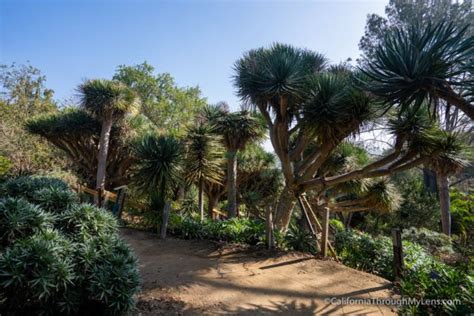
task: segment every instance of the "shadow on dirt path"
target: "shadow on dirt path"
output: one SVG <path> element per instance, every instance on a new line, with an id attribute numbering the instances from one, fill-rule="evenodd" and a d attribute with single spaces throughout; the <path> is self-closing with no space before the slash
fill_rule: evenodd
<path id="1" fill-rule="evenodd" d="M 393 296 L 390 282 L 374 275 L 355 270 L 329 260 L 317 260 L 308 255 L 297 253 L 274 253 L 251 250 L 241 246 L 218 246 L 210 242 L 174 239 L 160 240 L 154 234 L 127 229 L 122 229 L 121 234 L 134 250 L 139 259 L 140 272 L 142 280 L 142 291 L 139 296 L 136 315 L 200 315 L 204 314 L 271 315 L 275 314 L 290 315 L 350 314 L 379 315 L 392 315 L 397 312 L 393 306 L 358 304 L 336 304 L 343 299 L 386 299 Z"/>

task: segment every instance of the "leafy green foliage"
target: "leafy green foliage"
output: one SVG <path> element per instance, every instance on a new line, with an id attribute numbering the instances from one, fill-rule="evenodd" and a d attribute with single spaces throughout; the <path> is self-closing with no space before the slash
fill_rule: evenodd
<path id="1" fill-rule="evenodd" d="M 128 311 L 134 304 L 134 296 L 138 290 L 139 278 L 138 267 L 136 258 L 125 243 L 115 235 L 109 235 L 103 234 L 85 240 L 83 248 L 79 249 L 79 258 L 81 258 L 81 268 L 85 276 L 82 281 L 89 288 L 89 299 L 96 302 L 100 302 L 98 307 L 106 314 L 114 315 L 121 311 Z"/>
<path id="2" fill-rule="evenodd" d="M 64 189 L 52 186 L 54 187 L 45 188 L 35 191 L 32 200 L 33 198 L 34 203 L 38 205 L 46 211 L 56 214 L 64 211 L 70 207 L 74 204 L 79 202 L 77 194 L 69 189 Z"/>
<path id="3" fill-rule="evenodd" d="M 21 198 L 5 198 L 0 200 L 0 244 L 3 246 L 8 246 L 17 240 L 22 238 L 29 237 L 48 228 L 52 227 L 54 217 L 37 206 L 32 204 Z"/>
<path id="4" fill-rule="evenodd" d="M 2 249 L 0 256 L 0 313 L 71 314 L 88 314 L 95 313 L 116 315 L 129 310 L 134 306 L 134 296 L 137 292 L 139 284 L 136 258 L 128 247 L 118 236 L 116 219 L 108 212 L 87 204 L 77 204 L 77 198 L 62 181 L 49 178 L 33 177 L 22 177 L 9 180 L 4 184 L 2 190 L 11 196 L 0 200 L 0 241 Z"/>
<path id="5" fill-rule="evenodd" d="M 199 87 L 178 87 L 170 74 L 166 73 L 154 74 L 155 68 L 146 62 L 132 66 L 120 65 L 117 69 L 113 79 L 121 82 L 136 92 L 141 100 L 140 113 L 160 131 L 179 136 L 184 134 L 186 128 L 194 124 L 195 118 L 199 112 L 205 105 L 206 101 L 202 97 Z"/>
<path id="6" fill-rule="evenodd" d="M 450 237 L 442 233 L 440 233 L 423 228 L 418 229 L 413 227 L 403 230 L 402 238 L 404 239 L 420 245 L 424 248 L 424 250 L 433 255 L 447 254 L 449 255 L 454 253 L 452 246 L 452 241 Z"/>
<path id="7" fill-rule="evenodd" d="M 452 224 L 452 232 L 457 235 L 461 238 L 461 242 L 465 245 L 469 243 L 474 241 L 474 193 L 469 194 L 456 191 L 451 192 L 451 202 Z"/>
<path id="8" fill-rule="evenodd" d="M 461 300 L 459 304 L 453 305 L 412 305 L 404 307 L 404 312 L 426 314 L 424 313 L 444 314 L 448 313 L 461 315 L 474 312 L 473 296 L 474 280 L 469 271 L 457 270 L 437 261 L 434 257 L 428 254 L 420 245 L 405 240 L 403 244 L 405 269 L 401 284 L 402 295 L 408 298 L 427 299 Z M 335 247 L 338 254 L 342 259 L 344 264 L 378 274 L 388 279 L 393 279 L 393 259 L 392 244 L 389 238 L 385 237 L 374 238 L 367 234 L 356 231 L 339 231 L 335 237 Z"/>
<path id="9" fill-rule="evenodd" d="M 316 239 L 312 233 L 307 231 L 302 230 L 296 225 L 290 224 L 289 228 L 284 238 L 284 242 L 285 248 L 291 249 L 304 252 L 309 252 L 315 255 L 318 251 L 316 241 Z"/>
<path id="10" fill-rule="evenodd" d="M 212 221 L 208 220 L 201 223 L 198 221 L 188 217 L 181 217 L 174 214 L 170 220 L 170 230 L 177 236 L 187 239 L 205 239 L 231 242 L 244 243 L 254 245 L 262 240 L 264 233 L 264 223 L 243 218 L 234 218 L 224 221 Z"/>
<path id="11" fill-rule="evenodd" d="M 29 200 L 32 200 L 37 191 L 46 188 L 50 188 L 60 190 L 68 190 L 68 185 L 61 180 L 54 178 L 39 176 L 23 176 L 21 177 L 13 178 L 9 179 L 3 183 L 1 187 L 1 191 L 4 195 L 8 195 L 14 197 L 23 197 Z"/>
<path id="12" fill-rule="evenodd" d="M 366 271 L 380 275 L 386 278 L 393 279 L 393 267 L 393 255 L 391 247 L 391 242 L 389 238 L 373 238 L 367 234 L 350 231 L 339 231 L 335 237 L 335 247 L 336 251 L 341 258 L 344 264 Z"/>
<path id="13" fill-rule="evenodd" d="M 56 106 L 52 99 L 54 91 L 45 87 L 46 78 L 40 70 L 28 64 L 24 65 L 14 63 L 9 66 L 0 64 L 0 129 L 2 137 L 0 137 L 0 156 L 7 159 L 9 168 L 9 173 L 14 176 L 47 171 L 55 167 L 65 167 L 66 164 L 62 156 L 43 140 L 35 135 L 31 135 L 24 129 L 24 125 L 30 117 L 42 113 L 52 113 L 56 111 Z"/>
<path id="14" fill-rule="evenodd" d="M 66 313 L 72 311 L 68 303 L 70 299 L 68 289 L 74 284 L 76 277 L 71 256 L 72 244 L 58 232 L 53 230 L 48 230 L 17 241 L 5 250 L 0 256 L 0 285 L 2 289 L 1 294 L 5 300 L 6 310 L 37 312 L 50 312 L 54 311 Z"/>
<path id="15" fill-rule="evenodd" d="M 95 236 L 106 235 L 110 235 L 116 233 L 118 227 L 116 218 L 109 212 L 103 209 L 98 208 L 89 204 L 75 204 L 69 209 L 64 211 L 58 218 L 58 226 L 63 233 L 73 240 L 83 242 L 86 240 Z"/>
<path id="16" fill-rule="evenodd" d="M 407 271 L 401 283 L 402 294 L 407 297 L 419 299 L 432 300 L 442 299 L 446 300 L 450 300 L 454 303 L 450 305 L 431 305 L 410 306 L 402 309 L 402 313 L 409 312 L 419 314 L 435 314 L 466 315 L 474 312 L 474 278 L 470 275 L 434 261 L 430 263 L 411 270 Z"/>

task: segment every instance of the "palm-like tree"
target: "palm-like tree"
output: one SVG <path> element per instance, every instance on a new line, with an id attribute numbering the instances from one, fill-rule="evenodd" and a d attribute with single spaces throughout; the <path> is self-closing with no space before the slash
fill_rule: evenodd
<path id="1" fill-rule="evenodd" d="M 96 189 L 100 192 L 105 189 L 105 181 L 107 162 L 107 158 L 109 146 L 111 129 L 114 122 L 122 118 L 131 108 L 137 100 L 135 93 L 130 89 L 118 82 L 107 80 L 96 79 L 94 80 L 89 80 L 80 85 L 78 89 L 79 93 L 81 107 L 101 122 L 101 128 L 99 144 L 98 165 L 97 170 Z M 101 203 L 100 198 L 97 201 L 100 206 Z"/>
<path id="2" fill-rule="evenodd" d="M 457 107 L 474 121 L 474 105 L 472 101 L 472 76 L 473 70 L 474 36 L 466 34 L 467 28 L 458 28 L 452 23 L 441 22 L 435 25 L 430 24 L 426 26 L 414 25 L 407 28 L 395 28 L 387 34 L 376 50 L 374 60 L 366 63 L 361 70 L 366 75 L 365 88 L 385 100 L 391 105 L 399 104 L 403 109 L 415 104 L 417 107 L 426 104 L 435 104 L 434 100 L 441 99 L 452 105 Z"/>
<path id="3" fill-rule="evenodd" d="M 463 159 L 466 154 L 465 146 L 461 139 L 460 135 L 443 131 L 436 135 L 434 141 L 439 149 L 437 155 L 433 155 L 427 164 L 434 170 L 436 171 L 438 191 L 440 203 L 442 229 L 443 233 L 449 236 L 451 235 L 451 216 L 450 207 L 449 184 L 449 176 L 456 174 L 469 164 Z"/>
<path id="4" fill-rule="evenodd" d="M 180 183 L 181 175 L 180 167 L 182 151 L 182 147 L 178 140 L 170 136 L 163 136 L 147 135 L 133 147 L 137 159 L 137 163 L 133 177 L 136 185 L 142 192 L 149 194 L 154 205 L 162 208 L 162 220 L 166 221 L 165 213 L 170 207 L 170 197 L 174 188 Z M 166 227 L 166 224 L 161 227 Z"/>
<path id="5" fill-rule="evenodd" d="M 216 130 L 219 135 L 222 135 L 223 143 L 227 151 L 227 183 L 228 205 L 228 217 L 235 217 L 237 213 L 237 152 L 244 149 L 247 144 L 252 141 L 256 141 L 260 139 L 264 136 L 264 129 L 259 119 L 254 115 L 247 111 L 243 110 L 238 112 L 231 112 L 221 111 L 219 116 L 216 115 L 213 122 Z"/>
<path id="6" fill-rule="evenodd" d="M 200 216 L 202 222 L 204 219 L 204 206 L 203 195 L 204 183 L 213 184 L 220 184 L 223 178 L 222 166 L 224 152 L 221 145 L 221 139 L 213 133 L 212 127 L 207 124 L 200 124 L 194 127 L 189 128 L 186 140 L 185 174 L 185 179 L 190 183 L 195 183 L 198 187 L 198 200 Z"/>
<path id="7" fill-rule="evenodd" d="M 355 187 L 363 185 L 366 179 L 387 176 L 426 163 L 437 150 L 431 136 L 436 129 L 429 126 L 423 126 L 423 120 L 415 115 L 416 111 L 409 107 L 410 111 L 402 111 L 402 107 L 395 107 L 393 124 L 383 124 L 393 140 L 393 149 L 379 159 L 330 174 L 323 170 L 325 163 L 329 161 L 331 156 L 348 137 L 358 134 L 361 128 L 377 120 L 390 118 L 391 112 L 386 112 L 386 106 L 374 99 L 373 94 L 360 89 L 360 74 L 345 67 L 327 67 L 325 58 L 316 53 L 281 44 L 276 44 L 267 49 L 263 48 L 250 51 L 235 64 L 236 75 L 235 82 L 239 96 L 259 109 L 266 122 L 275 152 L 280 160 L 285 182 L 285 187 L 280 195 L 275 218 L 275 222 L 278 228 L 285 230 L 288 226 L 295 202 L 304 192 L 311 192 L 320 199 L 321 205 L 326 199 L 326 193 L 341 186 Z"/>

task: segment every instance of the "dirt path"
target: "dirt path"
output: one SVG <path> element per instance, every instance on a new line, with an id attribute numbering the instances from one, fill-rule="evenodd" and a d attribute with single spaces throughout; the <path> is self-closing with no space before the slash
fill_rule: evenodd
<path id="1" fill-rule="evenodd" d="M 393 315 L 396 311 L 393 307 L 381 305 L 341 305 L 328 303 L 327 298 L 387 298 L 391 296 L 390 282 L 376 276 L 352 269 L 331 261 L 316 260 L 307 255 L 291 253 L 287 254 L 270 254 L 264 251 L 250 251 L 242 247 L 218 247 L 210 242 L 170 239 L 161 242 L 154 234 L 125 229 L 120 234 L 132 246 L 139 259 L 142 282 L 142 292 L 139 297 L 137 314 L 146 315 L 192 315 L 209 314 L 267 315 L 278 314 L 293 315 L 348 314 Z"/>

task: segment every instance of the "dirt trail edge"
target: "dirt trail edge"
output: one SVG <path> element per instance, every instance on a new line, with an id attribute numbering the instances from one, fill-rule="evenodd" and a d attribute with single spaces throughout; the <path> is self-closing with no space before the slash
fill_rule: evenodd
<path id="1" fill-rule="evenodd" d="M 352 269 L 333 261 L 317 260 L 307 255 L 296 253 L 272 254 L 265 251 L 259 252 L 249 250 L 244 247 L 232 246 L 219 247 L 210 242 L 173 239 L 160 240 L 153 234 L 122 228 L 121 235 L 132 247 L 139 259 L 139 264 L 142 281 L 142 291 L 138 298 L 136 315 L 200 315 L 204 314 L 271 315 L 277 314 L 290 315 L 319 315 L 323 314 L 392 315 L 397 314 L 394 306 L 353 304 L 336 304 L 345 299 L 385 299 L 393 297 L 390 282 L 377 276 Z M 333 297 L 333 303 L 327 301 Z"/>

